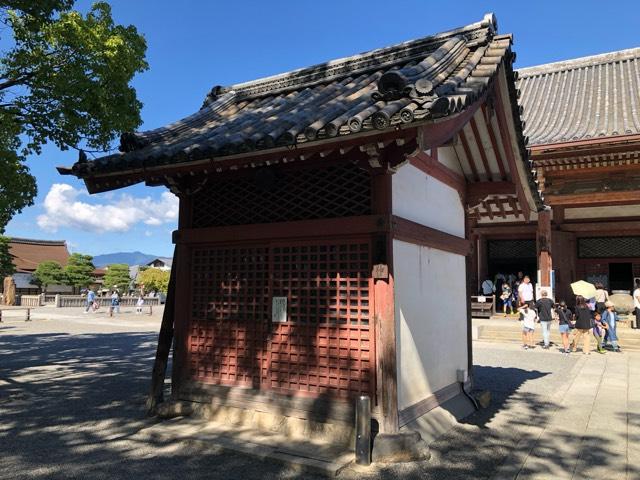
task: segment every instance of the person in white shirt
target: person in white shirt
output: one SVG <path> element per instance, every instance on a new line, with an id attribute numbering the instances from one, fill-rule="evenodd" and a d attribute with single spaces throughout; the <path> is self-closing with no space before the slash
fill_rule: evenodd
<path id="1" fill-rule="evenodd" d="M 635 310 L 635 324 L 633 328 L 636 329 L 640 328 L 640 279 L 636 279 L 635 284 L 635 289 L 633 293 L 634 306 Z"/>
<path id="2" fill-rule="evenodd" d="M 533 307 L 534 296 L 533 285 L 531 284 L 529 276 L 525 276 L 522 283 L 518 286 L 518 290 L 519 304 L 522 305 L 527 304 L 531 307 Z"/>
<path id="3" fill-rule="evenodd" d="M 535 324 L 538 317 L 535 309 L 529 307 L 529 303 L 525 303 L 525 304 L 517 310 L 520 312 L 520 319 L 523 323 L 522 337 L 523 343 L 523 348 L 526 350 L 535 348 L 534 343 L 533 337 L 533 333 L 535 329 Z"/>

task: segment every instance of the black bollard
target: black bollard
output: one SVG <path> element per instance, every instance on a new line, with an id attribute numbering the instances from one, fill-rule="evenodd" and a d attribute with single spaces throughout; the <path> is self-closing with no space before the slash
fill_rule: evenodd
<path id="1" fill-rule="evenodd" d="M 359 396 L 356 402 L 356 431 L 355 450 L 356 464 L 363 465 L 367 466 L 371 464 L 371 404 L 369 396 Z"/>

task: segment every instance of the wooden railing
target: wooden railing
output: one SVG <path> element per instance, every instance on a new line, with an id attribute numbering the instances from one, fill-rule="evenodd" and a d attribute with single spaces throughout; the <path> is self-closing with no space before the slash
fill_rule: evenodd
<path id="1" fill-rule="evenodd" d="M 496 313 L 496 300 L 495 295 L 491 295 L 487 296 L 471 296 L 471 316 L 474 318 L 484 317 L 485 318 L 489 318 Z"/>

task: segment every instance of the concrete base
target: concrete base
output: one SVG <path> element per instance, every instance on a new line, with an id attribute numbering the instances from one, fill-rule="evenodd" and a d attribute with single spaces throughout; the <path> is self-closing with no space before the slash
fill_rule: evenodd
<path id="1" fill-rule="evenodd" d="M 444 403 L 402 427 L 401 432 L 412 431 L 418 432 L 427 445 L 431 443 L 457 425 L 459 421 L 475 412 L 475 408 L 471 402 L 464 394 L 460 393 Z"/>
<path id="2" fill-rule="evenodd" d="M 373 439 L 372 461 L 376 463 L 392 463 L 405 462 L 430 459 L 430 455 L 427 443 L 422 440 L 420 433 L 413 431 L 405 431 L 397 434 L 379 434 Z"/>

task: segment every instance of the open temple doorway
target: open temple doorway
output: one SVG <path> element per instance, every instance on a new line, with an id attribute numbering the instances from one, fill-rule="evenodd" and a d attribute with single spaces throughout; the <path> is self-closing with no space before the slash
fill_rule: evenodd
<path id="1" fill-rule="evenodd" d="M 609 263 L 609 287 L 612 292 L 615 290 L 621 290 L 629 293 L 633 286 L 633 272 L 632 263 Z"/>
<path id="2" fill-rule="evenodd" d="M 522 239 L 510 240 L 487 240 L 487 270 L 488 276 L 493 280 L 498 273 L 506 275 L 512 274 L 515 275 L 521 271 L 530 277 L 532 282 L 535 283 L 537 279 L 537 268 L 536 245 L 535 239 Z"/>

